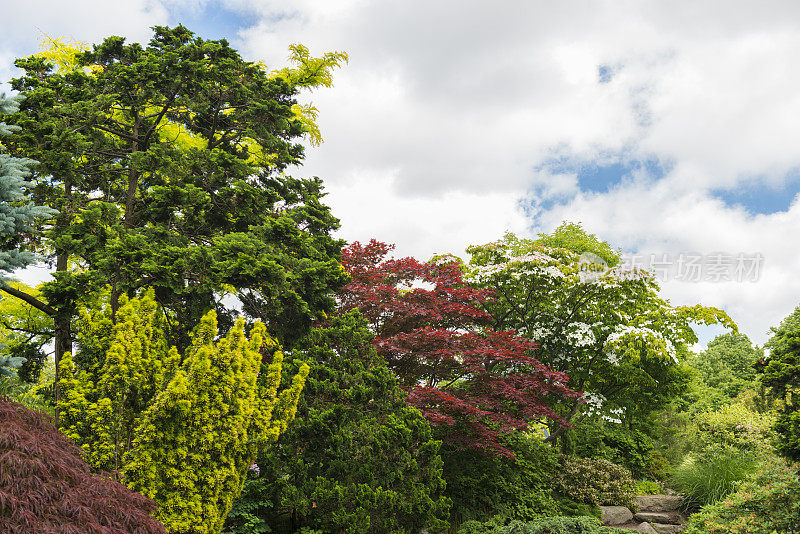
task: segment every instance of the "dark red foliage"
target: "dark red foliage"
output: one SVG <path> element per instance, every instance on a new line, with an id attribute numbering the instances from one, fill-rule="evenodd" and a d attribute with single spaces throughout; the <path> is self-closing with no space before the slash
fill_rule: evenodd
<path id="1" fill-rule="evenodd" d="M 104 476 L 92 473 L 81 457 L 81 449 L 59 433 L 47 417 L 0 397 L 0 532 L 7 534 L 17 533 L 36 534 L 166 534 L 165 528 L 149 514 L 155 511 L 156 505 L 153 501 Z"/>
<path id="2" fill-rule="evenodd" d="M 534 343 L 511 332 L 495 331 L 488 327 L 492 318 L 481 307 L 492 296 L 486 291 L 471 287 L 463 281 L 461 267 L 457 262 L 444 260 L 422 263 L 412 258 L 385 259 L 392 246 L 373 240 L 366 245 L 355 242 L 343 251 L 343 264 L 354 279 L 340 293 L 341 310 L 358 308 L 371 324 L 376 334 L 375 347 L 409 392 L 408 402 L 419 409 L 433 425 L 450 426 L 446 439 L 458 448 L 475 448 L 508 456 L 513 454 L 500 443 L 502 435 L 514 429 L 523 429 L 534 418 L 545 417 L 562 424 L 567 423 L 550 407 L 554 399 L 575 398 L 581 395 L 566 387 L 568 376 L 548 368 L 529 355 L 535 347 Z"/>

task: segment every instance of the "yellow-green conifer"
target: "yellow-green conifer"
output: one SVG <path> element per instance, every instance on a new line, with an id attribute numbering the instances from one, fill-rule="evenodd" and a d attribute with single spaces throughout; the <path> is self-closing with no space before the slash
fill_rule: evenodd
<path id="1" fill-rule="evenodd" d="M 265 326 L 258 321 L 247 339 L 244 322 L 241 318 L 225 337 L 214 343 L 217 332 L 216 313 L 210 310 L 195 331 L 184 363 L 142 416 L 133 445 L 123 470 L 125 480 L 129 487 L 155 500 L 161 506 L 157 516 L 173 534 L 216 533 L 220 530 L 234 499 L 241 491 L 245 476 L 258 451 L 276 439 L 294 417 L 297 402 L 310 368 L 303 364 L 290 387 L 278 394 L 283 356 L 279 349 L 275 351 L 265 379 L 259 380 L 263 348 L 276 349 L 276 343 L 266 336 Z"/>
<path id="2" fill-rule="evenodd" d="M 120 470 L 124 455 L 132 446 L 133 434 L 141 415 L 174 372 L 181 361 L 176 349 L 168 347 L 161 326 L 161 314 L 151 289 L 142 298 L 129 300 L 123 296 L 116 314 L 117 323 L 110 329 L 109 311 L 105 309 L 82 313 L 82 322 L 86 324 L 86 331 L 95 334 L 110 330 L 110 340 L 92 339 L 90 343 L 107 349 L 89 368 L 77 370 L 71 354 L 63 357 L 60 363 L 60 386 L 62 394 L 58 405 L 60 430 L 84 448 L 89 463 L 100 470 Z"/>

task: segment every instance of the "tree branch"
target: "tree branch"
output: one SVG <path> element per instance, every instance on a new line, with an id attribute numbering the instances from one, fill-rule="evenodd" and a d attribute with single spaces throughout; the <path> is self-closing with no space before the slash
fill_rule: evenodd
<path id="1" fill-rule="evenodd" d="M 51 316 L 55 316 L 58 313 L 57 310 L 42 302 L 30 295 L 14 288 L 5 283 L 0 282 L 0 291 L 3 291 L 22 300 L 37 309 Z"/>

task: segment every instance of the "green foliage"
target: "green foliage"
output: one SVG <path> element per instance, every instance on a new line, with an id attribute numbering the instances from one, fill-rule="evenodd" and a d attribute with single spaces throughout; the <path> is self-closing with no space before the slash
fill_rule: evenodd
<path id="1" fill-rule="evenodd" d="M 595 235 L 587 233 L 580 223 L 573 223 L 565 221 L 550 234 L 540 233 L 534 243 L 546 247 L 568 249 L 578 254 L 591 253 L 596 255 L 600 258 L 609 266 L 614 266 L 619 263 L 621 256 L 620 251 L 614 249 L 606 242 L 599 239 Z"/>
<path id="2" fill-rule="evenodd" d="M 573 429 L 566 434 L 570 439 L 566 444 L 566 452 L 582 457 L 598 459 L 603 459 L 627 468 L 635 478 L 653 478 L 660 479 L 665 475 L 663 463 L 655 449 L 655 445 L 652 438 L 640 430 L 632 430 L 620 425 L 592 419 L 587 419 L 574 425 Z"/>
<path id="3" fill-rule="evenodd" d="M 624 534 L 630 531 L 601 525 L 600 521 L 594 517 L 549 517 L 529 522 L 515 521 L 506 522 L 502 520 L 493 520 L 483 523 L 474 520 L 466 522 L 458 529 L 458 534 Z"/>
<path id="4" fill-rule="evenodd" d="M 721 323 L 735 329 L 729 317 L 721 310 L 699 306 L 674 307 L 658 296 L 658 286 L 652 274 L 641 270 L 607 269 L 604 265 L 583 262 L 578 252 L 587 250 L 587 240 L 593 243 L 598 239 L 566 226 L 563 233 L 571 235 L 551 242 L 575 248 L 555 248 L 508 234 L 500 241 L 467 248 L 471 256 L 466 278 L 471 284 L 494 291 L 498 297 L 486 303 L 486 309 L 494 318 L 493 329 L 513 330 L 540 345 L 534 354 L 542 363 L 569 375 L 571 388 L 585 392 L 584 400 L 560 403 L 558 408 L 565 418 L 592 416 L 634 427 L 650 413 L 663 407 L 686 390 L 692 371 L 682 362 L 687 347 L 697 341 L 692 323 Z M 556 438 L 562 431 L 554 428 Z"/>
<path id="5" fill-rule="evenodd" d="M 372 336 L 358 312 L 352 311 L 333 318 L 313 330 L 292 352 L 310 363 L 311 368 L 293 426 L 263 455 L 259 456 L 242 493 L 227 520 L 225 531 L 234 533 L 267 532 L 289 525 L 294 529 L 307 528 L 328 532 L 367 533 L 413 532 L 423 528 L 433 531 L 446 529 L 449 501 L 442 494 L 444 487 L 438 441 L 433 440 L 429 423 L 416 410 L 406 406 L 404 393 L 371 346 Z M 290 373 L 296 364 L 289 364 Z"/>
<path id="6" fill-rule="evenodd" d="M 60 376 L 61 398 L 58 406 L 60 431 L 85 450 L 87 461 L 97 469 L 113 471 L 122 468 L 124 457 L 131 447 L 141 415 L 151 404 L 154 398 L 174 374 L 181 360 L 176 349 L 168 347 L 163 331 L 163 315 L 155 302 L 154 293 L 151 289 L 142 298 L 129 300 L 123 295 L 116 316 L 116 325 L 112 322 L 110 306 L 82 313 L 81 345 L 86 344 L 90 350 L 98 345 L 100 349 L 90 360 L 93 365 L 84 365 L 82 370 L 76 370 L 71 354 L 65 355 L 60 362 Z"/>
<path id="7" fill-rule="evenodd" d="M 347 279 L 338 264 L 341 243 L 330 235 L 339 224 L 323 201 L 321 180 L 288 177 L 284 170 L 303 161 L 303 146 L 298 142 L 309 126 L 293 110 L 297 90 L 329 83 L 330 71 L 342 57 L 298 58 L 304 64 L 290 72 L 306 74 L 290 83 L 243 58 L 224 40 L 203 40 L 180 25 L 176 28 L 156 27 L 151 41 L 145 46 L 113 36 L 76 56 L 74 67 L 62 57 L 69 49 L 16 61 L 25 74 L 12 82 L 13 87 L 28 94 L 20 112 L 12 119 L 24 129 L 8 143 L 15 153 L 39 160 L 38 174 L 51 177 L 36 188 L 33 198 L 61 210 L 46 238 L 59 270 L 43 295 L 59 314 L 72 319 L 81 299 L 110 284 L 113 308 L 122 294 L 132 295 L 144 287 L 155 287 L 157 300 L 171 318 L 165 327 L 168 341 L 182 351 L 191 343 L 188 336 L 207 309 L 214 308 L 224 328 L 231 326 L 235 312 L 226 308 L 221 299 L 230 292 L 241 301 L 245 314 L 269 322 L 274 335 L 287 346 L 303 336 L 314 322 L 336 308 L 331 289 L 337 289 Z M 316 77 L 306 70 L 317 67 Z"/>
<path id="8" fill-rule="evenodd" d="M 560 468 L 558 455 L 534 433 L 515 432 L 504 437 L 503 444 L 514 453 L 514 458 L 495 456 L 469 450 L 443 449 L 444 472 L 447 483 L 446 493 L 453 501 L 451 512 L 452 523 L 457 525 L 467 520 L 486 520 L 496 514 L 500 514 L 507 518 L 526 521 L 545 515 L 577 512 L 575 503 L 553 491 L 553 476 Z M 562 504 L 566 512 L 561 512 Z"/>
<path id="9" fill-rule="evenodd" d="M 757 453 L 761 455 L 770 453 L 772 444 L 775 440 L 773 429 L 775 422 L 775 416 L 771 413 L 758 413 L 744 404 L 745 396 L 740 402 L 733 402 L 714 412 L 707 412 L 696 415 L 697 431 L 695 445 L 696 450 L 712 449 L 722 447 L 732 448 L 745 453 Z"/>
<path id="10" fill-rule="evenodd" d="M 705 351 L 690 359 L 688 363 L 698 370 L 700 378 L 704 383 L 714 390 L 720 391 L 728 400 L 736 397 L 745 390 L 752 387 L 756 378 L 755 363 L 764 356 L 763 349 L 753 346 L 746 335 L 735 332 L 730 332 L 719 336 L 710 342 Z"/>
<path id="11" fill-rule="evenodd" d="M 217 333 L 216 314 L 211 310 L 203 319 L 193 334 L 192 344 L 183 363 L 166 386 L 155 397 L 151 405 L 142 415 L 123 469 L 123 476 L 128 486 L 159 503 L 158 517 L 170 532 L 208 534 L 219 532 L 236 496 L 240 494 L 247 471 L 258 453 L 277 439 L 294 417 L 298 399 L 309 370 L 308 366 L 302 364 L 288 388 L 277 394 L 282 372 L 283 354 L 277 349 L 265 375 L 260 379 L 262 345 L 275 350 L 275 342 L 264 338 L 266 329 L 263 323 L 255 323 L 247 340 L 244 320 L 239 319 L 226 337 L 214 343 Z"/>
<path id="12" fill-rule="evenodd" d="M 325 53 L 321 58 L 312 57 L 307 47 L 297 42 L 289 46 L 290 53 L 289 60 L 294 66 L 272 72 L 271 76 L 284 80 L 292 87 L 313 89 L 320 87 L 332 87 L 333 83 L 332 71 L 348 61 L 348 53 L 337 51 Z M 291 109 L 303 127 L 312 146 L 317 146 L 324 142 L 317 122 L 318 110 L 312 103 L 302 105 L 294 104 Z"/>
<path id="13" fill-rule="evenodd" d="M 635 493 L 636 486 L 630 471 L 620 466 L 601 459 L 580 458 L 561 455 L 561 468 L 555 476 L 555 482 L 559 491 L 575 500 L 596 506 L 607 505 L 614 505 L 625 506 L 633 510 L 636 508 Z"/>
<path id="14" fill-rule="evenodd" d="M 636 483 L 636 495 L 655 495 L 662 494 L 664 490 L 663 486 L 657 482 L 650 480 L 638 480 Z"/>
<path id="15" fill-rule="evenodd" d="M 800 306 L 784 320 L 778 328 L 772 328 L 773 335 L 766 345 L 771 350 L 769 358 L 763 363 L 758 366 L 763 373 L 763 384 L 770 388 L 771 394 L 782 402 L 775 428 L 780 437 L 776 447 L 779 453 L 793 460 L 800 460 Z"/>
<path id="16" fill-rule="evenodd" d="M 747 454 L 733 448 L 705 450 L 704 454 L 696 456 L 690 455 L 685 458 L 683 462 L 674 469 L 671 479 L 671 487 L 685 496 L 681 504 L 688 509 L 695 509 L 700 506 L 716 502 L 723 498 L 737 488 L 739 483 L 749 474 L 755 471 L 758 466 L 758 458 L 752 454 Z"/>
<path id="17" fill-rule="evenodd" d="M 55 409 L 50 399 L 55 376 L 55 366 L 52 358 L 43 362 L 36 382 L 32 383 L 23 381 L 19 376 L 0 378 L 0 395 L 4 395 L 10 400 L 18 403 L 29 409 L 45 414 L 55 419 Z"/>
<path id="18" fill-rule="evenodd" d="M 781 461 L 770 461 L 755 473 L 748 476 L 736 491 L 720 502 L 704 507 L 698 512 L 691 515 L 684 531 L 688 534 L 753 534 L 794 533 L 800 531 L 800 479 L 796 465 L 789 465 Z"/>

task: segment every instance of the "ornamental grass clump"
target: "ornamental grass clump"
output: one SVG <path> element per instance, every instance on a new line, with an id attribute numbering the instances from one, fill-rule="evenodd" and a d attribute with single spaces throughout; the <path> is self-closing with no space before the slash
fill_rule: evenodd
<path id="1" fill-rule="evenodd" d="M 737 449 L 728 448 L 721 450 L 708 450 L 698 457 L 688 455 L 680 465 L 675 468 L 671 480 L 671 486 L 677 491 L 684 495 L 682 506 L 688 510 L 692 510 L 718 501 L 737 489 L 740 482 L 749 474 L 755 471 L 758 466 L 758 458 L 753 454 L 749 454 Z"/>

